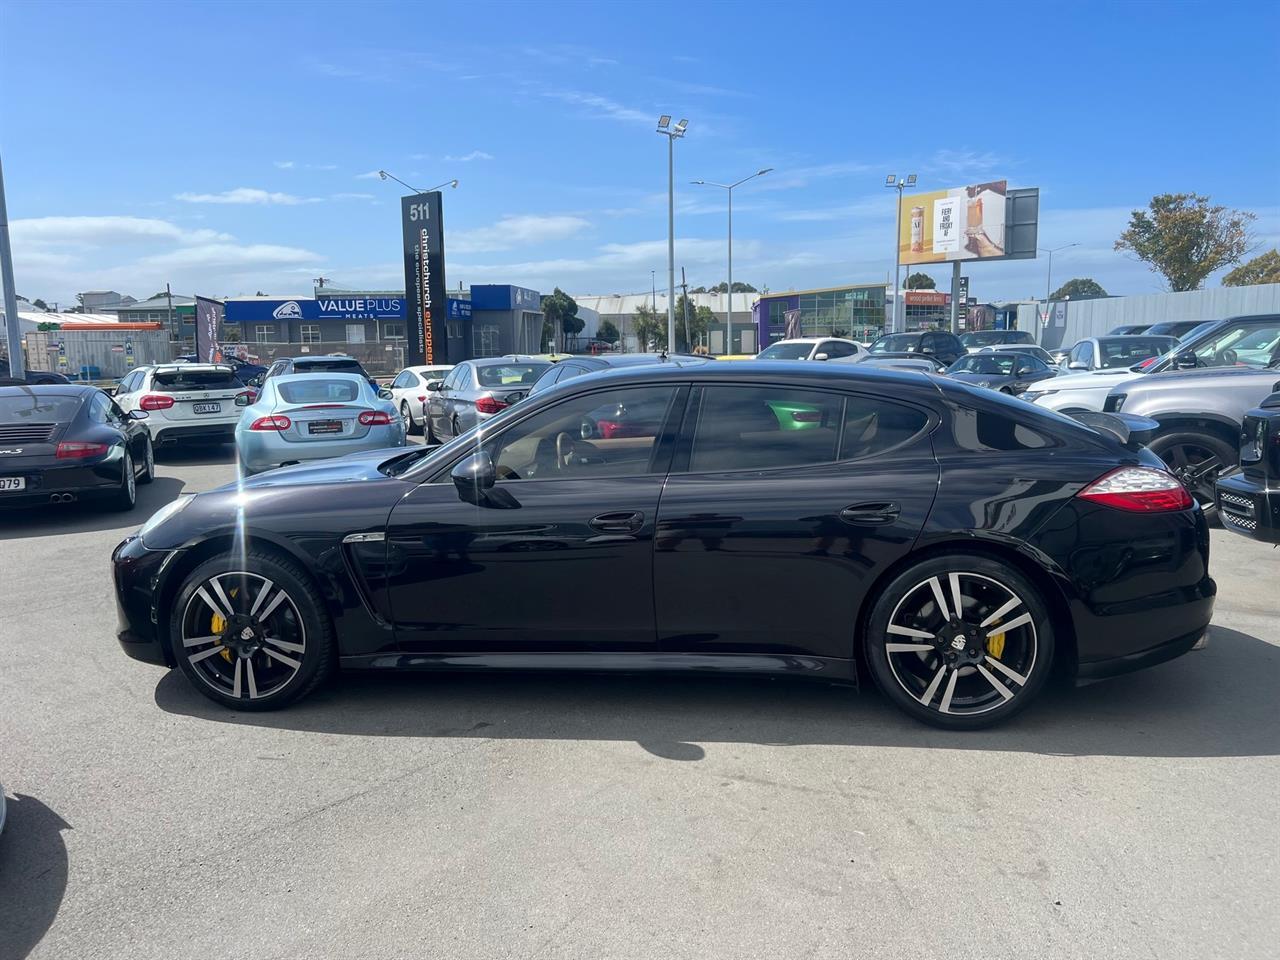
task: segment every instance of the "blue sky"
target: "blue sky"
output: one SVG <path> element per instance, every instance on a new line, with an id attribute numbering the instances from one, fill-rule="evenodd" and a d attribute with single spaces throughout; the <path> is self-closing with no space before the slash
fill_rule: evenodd
<path id="1" fill-rule="evenodd" d="M 306 293 L 317 275 L 351 287 L 401 287 L 398 187 L 370 175 L 381 167 L 422 188 L 456 177 L 462 185 L 445 195 L 447 283 L 511 282 L 580 294 L 639 292 L 666 272 L 666 144 L 653 128 L 660 112 L 690 119 L 688 137 L 677 145 L 677 259 L 693 285 L 723 281 L 726 219 L 723 192 L 688 184 L 694 178 L 729 181 L 770 165 L 776 171 L 734 192 L 735 277 L 777 290 L 883 280 L 892 270 L 895 194 L 882 186 L 886 172 L 916 172 L 926 190 L 1007 176 L 1010 185 L 1041 187 L 1041 246 L 1080 245 L 1054 257 L 1054 281 L 1092 275 L 1114 294 L 1159 291 L 1160 278 L 1111 248 L 1130 211 L 1158 192 L 1195 191 L 1260 216 L 1254 230 L 1264 250 L 1280 242 L 1280 3 L 963 4 L 653 3 L 44 3 L 1 0 L 0 16 L 0 139 L 13 232 L 18 293 L 68 303 L 79 289 L 112 288 L 143 298 L 171 281 L 176 291 L 213 295 Z M 970 266 L 972 293 L 982 300 L 1044 295 L 1044 259 Z"/>

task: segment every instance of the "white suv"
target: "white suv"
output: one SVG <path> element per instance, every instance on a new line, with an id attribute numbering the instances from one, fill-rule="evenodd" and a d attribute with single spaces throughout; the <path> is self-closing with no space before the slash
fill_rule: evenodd
<path id="1" fill-rule="evenodd" d="M 155 445 L 185 441 L 212 443 L 232 442 L 241 411 L 235 404 L 236 396 L 251 392 L 237 379 L 232 366 L 219 364 L 182 363 L 141 367 L 126 375 L 115 389 L 115 400 L 124 412 L 140 410 L 148 414 L 144 421 Z"/>

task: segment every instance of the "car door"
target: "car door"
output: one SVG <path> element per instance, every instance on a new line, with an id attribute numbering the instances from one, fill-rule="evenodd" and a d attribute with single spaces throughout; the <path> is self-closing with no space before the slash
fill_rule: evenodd
<path id="1" fill-rule="evenodd" d="M 118 429 L 123 434 L 133 457 L 135 469 L 141 470 L 145 463 L 146 449 L 149 435 L 143 421 L 135 420 L 110 397 L 103 394 L 105 401 L 105 413 L 107 422 Z"/>
<path id="2" fill-rule="evenodd" d="M 120 382 L 115 393 L 116 403 L 126 412 L 136 409 L 138 400 L 137 393 L 145 374 L 144 370 L 134 370 L 125 376 Z"/>
<path id="3" fill-rule="evenodd" d="M 665 650 L 687 653 L 805 654 L 846 659 L 852 655 L 859 612 L 873 581 L 911 549 L 931 510 L 939 475 L 928 433 L 937 416 L 927 408 L 867 395 L 774 384 L 746 386 L 716 384 L 694 390 L 672 468 L 660 501 L 654 559 L 654 585 L 659 646 Z"/>
<path id="4" fill-rule="evenodd" d="M 1016 393 L 1020 393 L 1028 388 L 1032 384 L 1055 375 L 1055 371 L 1051 369 L 1038 359 L 1029 355 L 1015 355 L 1015 359 L 1013 373 L 1014 377 L 1010 388 Z"/>
<path id="5" fill-rule="evenodd" d="M 468 365 L 464 363 L 455 367 L 445 379 L 439 390 L 430 392 L 428 396 L 428 414 L 431 420 L 432 429 L 435 436 L 444 440 L 451 436 L 450 430 L 451 422 L 449 414 L 449 396 Z"/>
<path id="6" fill-rule="evenodd" d="M 399 501 L 390 516 L 386 534 L 387 599 L 400 650 L 418 655 L 466 652 L 653 650 L 655 643 L 652 579 L 653 544 L 658 503 L 687 389 L 670 383 L 579 392 L 532 413 L 485 439 L 482 455 L 491 458 L 498 480 L 478 503 L 466 498 L 451 480 L 447 467 Z M 643 405 L 663 402 L 669 414 L 646 436 L 631 434 L 624 438 L 581 440 L 578 425 L 596 409 Z"/>

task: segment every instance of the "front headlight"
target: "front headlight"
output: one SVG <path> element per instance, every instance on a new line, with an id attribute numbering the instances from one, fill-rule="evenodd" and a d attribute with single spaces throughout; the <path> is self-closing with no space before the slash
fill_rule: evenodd
<path id="1" fill-rule="evenodd" d="M 159 509 L 150 517 L 138 531 L 138 535 L 143 541 L 145 546 L 147 534 L 153 532 L 166 521 L 180 512 L 195 498 L 196 494 L 183 494 Z"/>

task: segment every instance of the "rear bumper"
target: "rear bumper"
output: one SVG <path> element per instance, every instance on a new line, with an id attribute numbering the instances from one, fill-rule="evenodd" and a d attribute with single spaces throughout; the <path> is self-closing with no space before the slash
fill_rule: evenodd
<path id="1" fill-rule="evenodd" d="M 1121 656 L 1107 659 L 1079 663 L 1076 673 L 1077 682 L 1084 682 L 1116 676 L 1167 662 L 1192 650 L 1202 648 L 1207 640 L 1208 625 L 1204 628 L 1150 648 Z"/>
<path id="2" fill-rule="evenodd" d="M 1243 536 L 1263 542 L 1275 544 L 1280 543 L 1280 489 L 1268 489 L 1264 482 L 1247 479 L 1241 472 L 1220 478 L 1216 484 L 1216 500 L 1220 516 L 1226 529 Z"/>
<path id="3" fill-rule="evenodd" d="M 0 508 L 26 506 L 49 502 L 54 495 L 71 494 L 78 498 L 110 495 L 121 490 L 121 465 L 118 459 L 111 457 L 95 464 L 73 463 L 42 467 L 11 467 L 6 464 L 0 475 L 21 477 L 26 480 L 26 489 L 21 492 L 0 492 Z"/>
<path id="4" fill-rule="evenodd" d="M 287 463 L 302 463 L 317 460 L 325 460 L 368 451 L 405 446 L 405 436 L 397 416 L 392 425 L 371 427 L 367 435 L 357 439 L 314 441 L 285 441 L 275 434 L 240 431 L 235 436 L 239 460 L 248 470 L 256 472 L 274 468 Z"/>
<path id="5" fill-rule="evenodd" d="M 153 442 L 159 444 L 186 442 L 226 443 L 234 440 L 237 421 L 223 423 L 196 423 L 188 425 L 178 425 L 168 426 L 161 424 L 150 425 Z"/>
<path id="6" fill-rule="evenodd" d="M 138 537 L 129 537 L 116 547 L 111 558 L 117 614 L 117 639 L 123 651 L 131 658 L 148 663 L 165 666 L 174 666 L 170 653 L 161 641 L 161 630 L 158 622 L 162 613 L 157 604 L 163 571 L 177 554 L 173 551 L 149 551 Z"/>

